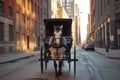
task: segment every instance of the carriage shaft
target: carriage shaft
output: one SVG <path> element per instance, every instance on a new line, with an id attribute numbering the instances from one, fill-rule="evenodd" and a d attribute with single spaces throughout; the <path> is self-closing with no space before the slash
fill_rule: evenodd
<path id="1" fill-rule="evenodd" d="M 78 59 L 70 59 L 70 61 L 78 61 Z M 61 60 L 67 61 L 69 60 L 64 58 Z M 40 62 L 42 60 L 45 61 L 45 59 L 39 59 Z M 51 58 L 47 59 L 50 60 L 54 60 Z M 59 58 L 56 58 L 56 60 L 59 60 Z"/>

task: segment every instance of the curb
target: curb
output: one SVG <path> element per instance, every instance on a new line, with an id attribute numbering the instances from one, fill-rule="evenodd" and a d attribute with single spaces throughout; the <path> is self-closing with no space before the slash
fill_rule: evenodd
<path id="1" fill-rule="evenodd" d="M 120 58 L 119 58 L 108 56 L 100 52 L 95 50 L 95 52 L 97 52 L 99 54 L 111 59 L 120 59 Z"/>
<path id="2" fill-rule="evenodd" d="M 9 61 L 0 62 L 0 64 L 10 63 L 13 62 L 23 59 L 28 58 L 35 56 L 34 54 L 32 55 L 31 55 L 20 57 L 15 59 L 7 60 Z"/>

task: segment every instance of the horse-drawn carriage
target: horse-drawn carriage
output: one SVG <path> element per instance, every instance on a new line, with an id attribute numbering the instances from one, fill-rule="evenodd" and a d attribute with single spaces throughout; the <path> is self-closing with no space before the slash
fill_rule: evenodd
<path id="1" fill-rule="evenodd" d="M 71 63 L 73 60 L 74 64 L 74 75 L 76 72 L 76 60 L 77 62 L 76 55 L 76 48 L 74 45 L 74 56 L 72 60 L 71 55 L 72 40 L 73 42 L 72 38 L 72 34 L 71 36 L 72 32 L 71 31 L 72 19 L 62 19 L 57 18 L 53 19 L 44 19 L 45 29 L 45 38 L 43 39 L 44 43 L 44 46 L 41 47 L 40 54 L 40 62 L 41 68 L 41 72 L 42 74 L 44 70 L 44 66 L 45 64 L 45 69 L 47 69 L 47 62 L 48 64 L 49 60 L 53 60 L 54 61 L 54 65 L 55 69 L 56 77 L 59 75 L 57 75 L 56 66 L 57 68 L 56 60 L 59 60 L 59 72 L 60 74 L 60 70 L 62 65 L 62 61 L 67 61 L 69 65 L 69 71 L 71 68 Z"/>

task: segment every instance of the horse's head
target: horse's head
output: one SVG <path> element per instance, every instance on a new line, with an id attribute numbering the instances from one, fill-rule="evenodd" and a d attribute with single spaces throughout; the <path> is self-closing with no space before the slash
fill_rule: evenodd
<path id="1" fill-rule="evenodd" d="M 60 41 L 62 37 L 62 31 L 63 25 L 59 26 L 54 26 L 54 38 L 55 42 L 54 43 L 59 45 L 60 43 Z"/>
<path id="2" fill-rule="evenodd" d="M 62 31 L 63 25 L 59 26 L 55 26 L 54 29 L 54 38 L 61 38 L 62 34 Z"/>

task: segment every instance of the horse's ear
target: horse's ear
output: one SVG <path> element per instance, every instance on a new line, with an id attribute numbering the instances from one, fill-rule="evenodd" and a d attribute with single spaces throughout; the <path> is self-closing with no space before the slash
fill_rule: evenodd
<path id="1" fill-rule="evenodd" d="M 63 26 L 63 25 L 61 25 L 60 27 L 62 30 Z"/>

